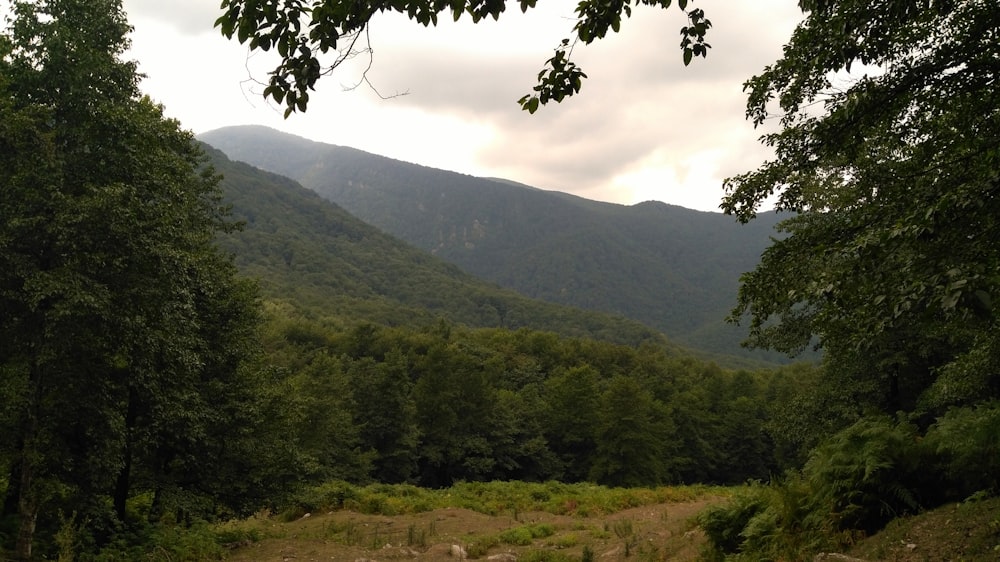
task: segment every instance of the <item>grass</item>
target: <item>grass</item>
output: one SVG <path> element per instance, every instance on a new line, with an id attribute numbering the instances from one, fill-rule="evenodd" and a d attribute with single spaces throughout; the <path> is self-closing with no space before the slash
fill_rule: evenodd
<path id="1" fill-rule="evenodd" d="M 494 554 L 514 553 L 519 561 L 529 560 L 558 562 L 629 557 L 636 560 L 695 560 L 702 537 L 691 533 L 690 519 L 701 508 L 729 494 L 725 488 L 703 486 L 619 489 L 587 484 L 503 482 L 461 483 L 444 490 L 430 490 L 407 486 L 376 485 L 360 487 L 334 481 L 301 494 L 294 504 L 276 516 L 263 513 L 249 519 L 220 525 L 216 530 L 237 537 L 253 537 L 253 542 L 237 542 L 224 558 L 231 561 L 292 558 L 311 559 L 410 558 L 449 559 L 452 544 L 464 549 L 470 559 L 484 559 Z"/>
<path id="2" fill-rule="evenodd" d="M 376 484 L 367 486 L 353 486 L 343 481 L 334 481 L 303 491 L 282 515 L 285 521 L 295 520 L 306 513 L 344 509 L 366 514 L 376 514 L 390 516 L 412 514 L 447 508 L 462 508 L 489 515 L 516 514 L 525 512 L 538 511 L 552 514 L 603 515 L 645 505 L 691 501 L 710 495 L 724 495 L 728 493 L 726 488 L 699 485 L 650 488 L 612 488 L 586 483 L 567 484 L 558 482 L 535 483 L 517 482 L 491 482 L 459 483 L 448 489 L 433 490 L 407 485 Z"/>
<path id="3" fill-rule="evenodd" d="M 507 483 L 463 484 L 447 490 L 423 490 L 410 487 L 352 487 L 341 485 L 320 487 L 324 493 L 338 487 L 340 508 L 303 510 L 303 504 L 276 516 L 266 510 L 246 519 L 213 525 L 201 524 L 185 529 L 168 525 L 154 530 L 155 549 L 145 553 L 126 551 L 104 553 L 102 560 L 142 559 L 167 561 L 225 559 L 233 562 L 276 559 L 322 560 L 405 559 L 450 560 L 452 546 L 463 549 L 471 559 L 486 559 L 493 555 L 512 554 L 520 561 L 559 562 L 605 560 L 653 561 L 698 559 L 705 544 L 704 536 L 691 519 L 699 512 L 722 501 L 737 489 L 693 488 L 618 490 L 586 485 Z M 858 559 L 897 562 L 921 562 L 935 560 L 1000 560 L 1000 499 L 981 496 L 910 517 L 895 519 L 885 530 L 855 543 L 845 554 Z M 67 517 L 64 541 L 72 548 L 74 519 Z M 303 497 L 315 501 L 318 491 Z"/>

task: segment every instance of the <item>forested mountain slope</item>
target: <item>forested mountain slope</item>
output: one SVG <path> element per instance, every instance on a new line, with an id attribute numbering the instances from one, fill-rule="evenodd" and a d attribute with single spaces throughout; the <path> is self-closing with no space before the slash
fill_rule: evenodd
<path id="1" fill-rule="evenodd" d="M 629 206 L 596 202 L 562 193 L 541 190 L 502 180 L 479 178 L 402 162 L 349 148 L 319 143 L 263 127 L 249 126 L 219 129 L 199 136 L 231 157 L 295 179 L 360 218 L 479 277 L 539 300 L 628 316 L 667 334 L 671 339 L 708 352 L 748 355 L 739 345 L 744 331 L 723 321 L 734 301 L 740 274 L 753 268 L 774 232 L 775 214 L 765 214 L 749 225 L 738 225 L 731 217 L 652 202 Z M 781 360 L 782 355 L 754 353 L 753 357 Z"/>
<path id="2" fill-rule="evenodd" d="M 479 279 L 442 260 L 383 233 L 289 179 L 228 159 L 219 151 L 205 147 L 217 172 L 222 174 L 226 202 L 232 205 L 234 218 L 245 223 L 241 231 L 222 236 L 223 248 L 235 254 L 237 264 L 243 272 L 258 279 L 268 300 L 287 303 L 309 315 L 342 323 L 374 322 L 386 325 L 427 326 L 441 319 L 474 327 L 528 327 L 567 335 L 591 337 L 628 344 L 663 337 L 644 325 L 630 319 L 532 300 Z"/>

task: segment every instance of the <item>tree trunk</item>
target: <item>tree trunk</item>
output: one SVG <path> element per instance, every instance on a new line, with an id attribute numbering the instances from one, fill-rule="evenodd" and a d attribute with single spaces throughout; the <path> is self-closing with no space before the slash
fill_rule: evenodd
<path id="1" fill-rule="evenodd" d="M 892 374 L 890 376 L 890 384 L 888 400 L 888 413 L 895 415 L 894 414 L 902 410 L 902 404 L 900 386 L 900 379 L 899 368 L 898 365 L 893 368 Z"/>
<path id="2" fill-rule="evenodd" d="M 33 536 L 36 526 L 38 511 L 37 497 L 34 491 L 30 489 L 30 483 L 31 477 L 26 469 L 22 474 L 22 491 L 19 502 L 19 509 L 20 521 L 14 555 L 14 560 L 27 562 L 31 560 Z"/>
<path id="3" fill-rule="evenodd" d="M 138 399 L 134 388 L 130 387 L 125 419 L 125 441 L 123 455 L 123 464 L 116 481 L 113 502 L 115 511 L 120 521 L 124 522 L 126 515 L 126 506 L 130 488 L 130 475 L 133 457 L 134 428 L 137 416 L 137 405 Z"/>
<path id="4" fill-rule="evenodd" d="M 7 479 L 8 485 L 2 508 L 0 511 L 0 517 L 4 517 L 17 515 L 19 510 L 20 492 L 21 467 L 20 463 L 15 462 L 11 464 Z M 23 445 L 18 445 L 17 450 L 23 449 Z"/>
<path id="5" fill-rule="evenodd" d="M 37 414 L 33 405 L 29 411 L 29 418 L 25 426 L 25 434 L 21 454 L 18 509 L 19 525 L 14 555 L 14 559 L 20 561 L 31 561 L 33 536 L 36 526 L 38 511 L 38 497 L 35 480 L 36 460 L 38 455 L 36 443 L 37 423 Z"/>

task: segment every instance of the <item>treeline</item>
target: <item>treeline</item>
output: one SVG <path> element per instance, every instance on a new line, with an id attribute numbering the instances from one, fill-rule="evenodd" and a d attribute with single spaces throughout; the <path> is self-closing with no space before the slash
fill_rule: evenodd
<path id="1" fill-rule="evenodd" d="M 777 408 L 809 381 L 812 370 L 804 365 L 766 372 L 725 371 L 713 364 L 675 355 L 656 345 L 628 346 L 527 330 L 465 329 L 442 322 L 430 329 L 389 328 L 366 324 L 346 329 L 328 329 L 316 322 L 280 314 L 269 322 L 264 339 L 268 357 L 276 368 L 275 380 L 289 400 L 281 421 L 297 444 L 295 465 L 306 468 L 302 476 L 310 480 L 343 479 L 355 482 L 412 483 L 433 488 L 459 481 L 520 480 L 590 481 L 608 485 L 631 486 L 679 483 L 741 483 L 749 479 L 763 479 L 796 461 L 799 453 L 787 444 L 774 424 Z"/>
<path id="2" fill-rule="evenodd" d="M 430 328 L 384 327 L 368 323 L 344 328 L 301 317 L 285 306 L 267 302 L 255 352 L 244 345 L 241 366 L 224 378 L 208 377 L 197 385 L 162 383 L 163 399 L 144 403 L 123 437 L 111 430 L 88 437 L 94 420 L 52 427 L 79 437 L 81 446 L 103 439 L 126 448 L 91 454 L 68 445 L 45 453 L 67 460 L 60 473 L 45 473 L 44 509 L 38 511 L 34 542 L 36 556 L 54 556 L 65 547 L 76 553 L 135 554 L 164 526 L 248 515 L 262 508 L 284 510 L 305 490 L 328 482 L 411 484 L 437 489 L 463 481 L 593 482 L 618 487 L 699 483 L 729 484 L 767 478 L 797 463 L 800 451 L 784 437 L 782 404 L 811 383 L 815 368 L 801 364 L 774 371 L 728 371 L 650 343 L 631 346 L 529 330 L 473 329 L 441 322 Z M 0 489 L 5 499 L 0 531 L 3 548 L 12 548 L 20 523 L 18 502 L 23 465 L 18 448 L 0 449 Z M 107 423 L 128 419 L 124 411 L 107 413 Z M 59 543 L 70 535 L 72 545 Z M 93 472 L 105 465 L 114 470 Z"/>

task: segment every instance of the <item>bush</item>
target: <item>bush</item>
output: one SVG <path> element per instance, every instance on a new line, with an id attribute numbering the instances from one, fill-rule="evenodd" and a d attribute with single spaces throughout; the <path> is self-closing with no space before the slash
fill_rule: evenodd
<path id="1" fill-rule="evenodd" d="M 991 494 L 1000 493 L 1000 402 L 993 401 L 976 407 L 954 408 L 939 419 L 928 431 L 925 442 L 927 447 L 940 457 L 944 473 L 950 485 L 953 496 L 945 500 L 960 499 L 981 491 Z"/>
<path id="2" fill-rule="evenodd" d="M 922 445 L 915 427 L 905 422 L 895 422 L 888 418 L 869 418 L 860 421 L 840 432 L 815 449 L 801 472 L 792 472 L 768 485 L 753 485 L 734 495 L 729 503 L 707 508 L 697 518 L 709 541 L 711 558 L 720 559 L 732 556 L 739 559 L 794 559 L 827 547 L 850 543 L 860 533 L 874 533 L 896 516 L 921 510 L 925 498 L 937 488 L 939 479 L 927 447 Z"/>
<path id="3" fill-rule="evenodd" d="M 742 550 L 744 540 L 743 533 L 752 519 L 767 508 L 767 499 L 763 485 L 754 485 L 732 497 L 728 503 L 712 506 L 701 512 L 697 517 L 698 524 L 704 531 L 709 541 L 710 547 L 717 555 L 722 555 L 738 553 Z"/>
<path id="4" fill-rule="evenodd" d="M 926 469 L 934 464 L 921 445 L 916 427 L 911 424 L 880 417 L 863 419 L 834 435 L 831 439 L 814 450 L 802 471 L 819 509 L 826 509 L 834 527 L 839 530 L 858 529 L 872 534 L 898 515 L 919 511 L 922 506 L 921 495 L 937 487 L 936 475 Z"/>
<path id="5" fill-rule="evenodd" d="M 357 499 L 358 491 L 355 486 L 345 481 L 335 480 L 306 489 L 295 498 L 295 503 L 307 512 L 315 511 L 320 509 L 327 510 L 335 510 L 343 508 L 347 501 Z"/>

